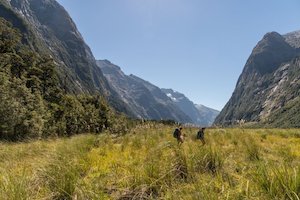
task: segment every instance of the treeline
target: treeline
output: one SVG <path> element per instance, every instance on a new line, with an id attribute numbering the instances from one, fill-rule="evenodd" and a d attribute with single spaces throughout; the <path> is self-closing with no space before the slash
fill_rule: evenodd
<path id="1" fill-rule="evenodd" d="M 97 95 L 79 95 L 77 96 L 66 93 L 59 84 L 58 74 L 56 70 L 55 62 L 49 57 L 37 53 L 33 51 L 26 45 L 22 44 L 22 34 L 4 19 L 0 17 L 0 139 L 13 141 L 31 138 L 39 138 L 53 136 L 67 136 L 87 132 L 99 133 L 105 129 L 109 129 L 113 132 L 117 133 L 125 130 L 127 125 L 125 117 L 116 114 L 108 105 L 104 97 Z"/>

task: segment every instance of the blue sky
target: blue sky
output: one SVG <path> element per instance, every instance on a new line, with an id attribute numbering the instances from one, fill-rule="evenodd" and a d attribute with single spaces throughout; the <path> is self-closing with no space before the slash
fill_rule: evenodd
<path id="1" fill-rule="evenodd" d="M 107 59 L 121 67 L 126 74 L 134 74 L 162 88 L 171 88 L 184 94 L 195 103 L 204 105 L 221 110 L 231 96 L 239 76 L 253 48 L 266 32 L 275 31 L 283 34 L 293 31 L 300 30 L 300 0 L 252 0 L 248 1 L 236 0 L 99 0 L 57 0 L 60 4 L 64 6 L 75 22 L 84 39 L 91 49 L 96 59 Z"/>

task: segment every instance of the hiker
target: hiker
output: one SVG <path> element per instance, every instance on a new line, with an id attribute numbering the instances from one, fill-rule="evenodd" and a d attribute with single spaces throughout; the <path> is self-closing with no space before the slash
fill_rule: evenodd
<path id="1" fill-rule="evenodd" d="M 204 139 L 204 130 L 207 128 L 202 127 L 202 129 L 201 127 L 197 133 L 197 139 L 201 140 L 202 144 L 205 145 L 206 143 Z"/>
<path id="2" fill-rule="evenodd" d="M 182 132 L 182 127 L 178 127 L 180 128 L 176 128 L 173 134 L 173 137 L 177 139 L 178 144 L 182 144 L 184 140 L 184 134 Z"/>

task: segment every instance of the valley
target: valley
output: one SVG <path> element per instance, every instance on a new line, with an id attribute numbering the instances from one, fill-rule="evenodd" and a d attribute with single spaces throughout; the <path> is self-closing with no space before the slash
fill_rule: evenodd
<path id="1" fill-rule="evenodd" d="M 16 144 L 2 142 L 0 146 L 0 196 L 4 199 L 271 199 L 300 199 L 300 131 L 296 129 L 245 129 L 241 128 L 229 129 L 207 129 L 205 135 L 206 145 L 202 146 L 201 142 L 195 139 L 197 129 L 184 127 L 183 132 L 187 135 L 184 143 L 179 147 L 172 134 L 175 127 L 150 122 L 135 126 L 123 136 L 119 137 L 108 132 L 100 135 L 81 135 L 70 138 L 52 139 Z"/>
<path id="2" fill-rule="evenodd" d="M 163 28 L 152 32 L 154 15 L 149 12 L 148 23 L 140 23 L 140 30 L 148 30 L 143 35 L 133 32 L 138 42 L 129 34 L 125 34 L 130 23 L 119 24 L 123 31 L 115 31 L 114 17 L 139 20 L 132 10 L 126 15 L 112 11 L 115 6 L 108 2 L 94 1 L 95 5 L 102 2 L 97 14 L 106 13 L 105 19 L 97 19 L 97 23 L 93 24 L 93 31 L 100 33 L 94 40 L 110 35 L 100 44 L 101 54 L 96 58 L 66 9 L 55 0 L 0 0 L 0 200 L 37 200 L 41 199 L 70 200 L 114 199 L 119 200 L 157 199 L 166 200 L 181 199 L 186 200 L 203 199 L 208 200 L 277 199 L 300 200 L 300 30 L 287 33 L 267 32 L 254 47 L 243 68 L 231 96 L 221 111 L 190 100 L 188 96 L 212 105 L 220 104 L 220 96 L 227 87 L 225 82 L 235 80 L 232 69 L 225 61 L 239 60 L 239 52 L 226 53 L 233 49 L 239 39 L 247 36 L 236 34 L 232 45 L 222 31 L 211 31 L 205 36 L 205 31 L 195 32 L 196 21 L 190 22 L 200 12 L 182 12 L 189 21 L 179 28 L 177 23 L 171 23 L 177 15 L 163 15 Z M 126 75 L 122 70 L 129 66 L 122 62 L 116 64 L 102 57 L 114 43 L 116 49 L 110 56 L 118 61 L 131 59 L 131 63 L 139 63 L 142 59 L 145 66 L 136 65 L 132 69 L 145 69 L 144 75 L 155 70 L 156 75 L 164 74 L 164 84 L 182 86 L 183 91 L 157 85 L 137 75 Z M 173 136 L 173 130 L 183 126 L 182 145 Z M 204 141 L 197 140 L 196 135 L 199 128 L 205 128 Z M 160 38 L 167 35 L 168 45 Z M 203 66 L 196 64 L 208 58 L 209 62 L 203 62 Z M 212 66 L 219 61 L 225 66 Z M 185 28 L 193 24 L 191 33 Z M 134 43 L 124 47 L 120 47 L 129 41 Z M 169 52 L 181 53 L 167 57 Z M 176 28 L 170 29 L 166 26 L 175 24 Z M 112 39 L 117 34 L 119 44 Z M 157 5 L 168 1 L 155 1 Z M 175 38 L 177 32 L 184 37 Z M 196 32 L 198 37 L 188 38 Z M 203 47 L 200 52 L 196 45 Z M 104 45 L 109 40 L 109 48 Z M 160 63 L 168 63 L 162 68 Z M 127 59 L 128 54 L 134 56 Z M 223 74 L 217 75 L 220 70 Z"/>

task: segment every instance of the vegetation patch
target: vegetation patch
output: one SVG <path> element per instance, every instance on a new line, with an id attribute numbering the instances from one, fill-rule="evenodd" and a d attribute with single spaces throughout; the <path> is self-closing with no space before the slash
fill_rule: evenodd
<path id="1" fill-rule="evenodd" d="M 300 130 L 294 129 L 207 129 L 205 146 L 194 138 L 198 129 L 190 128 L 182 129 L 186 135 L 185 142 L 179 146 L 171 134 L 175 127 L 154 122 L 145 122 L 129 130 L 122 136 L 112 134 L 108 132 L 98 135 L 80 135 L 69 138 L 42 140 L 16 144 L 2 142 L 0 146 L 0 195 L 6 199 L 300 199 L 300 141 L 296 133 Z"/>

